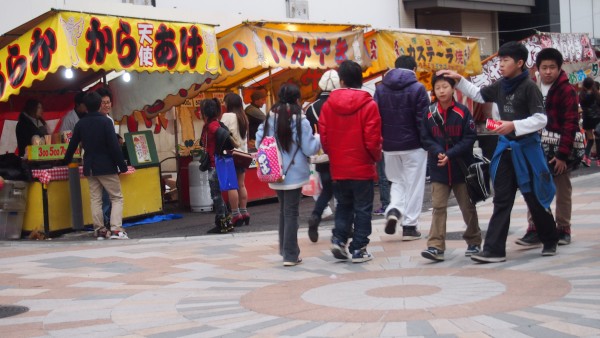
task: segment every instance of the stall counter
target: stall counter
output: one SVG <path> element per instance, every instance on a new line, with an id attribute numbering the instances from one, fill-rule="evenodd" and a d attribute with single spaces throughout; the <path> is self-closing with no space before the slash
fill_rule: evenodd
<path id="1" fill-rule="evenodd" d="M 159 165 L 141 168 L 137 168 L 132 173 L 119 175 L 121 183 L 124 200 L 123 219 L 131 218 L 159 213 L 163 211 L 160 181 L 160 170 Z M 69 181 L 65 180 L 52 180 L 47 183 L 49 233 L 64 231 L 72 228 L 70 195 L 69 190 Z M 26 208 L 23 224 L 23 231 L 27 232 L 36 231 L 44 232 L 43 184 L 38 181 L 29 183 Z M 92 221 L 90 205 L 89 190 L 87 179 L 81 178 L 81 189 L 84 224 L 91 225 Z"/>

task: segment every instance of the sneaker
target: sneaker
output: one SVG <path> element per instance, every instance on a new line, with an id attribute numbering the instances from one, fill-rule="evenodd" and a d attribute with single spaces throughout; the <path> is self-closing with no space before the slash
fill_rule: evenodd
<path id="1" fill-rule="evenodd" d="M 543 245 L 543 249 L 541 253 L 542 256 L 552 256 L 556 255 L 557 251 L 557 243 L 546 243 Z"/>
<path id="2" fill-rule="evenodd" d="M 352 258 L 352 263 L 360 263 L 372 260 L 373 259 L 373 255 L 369 253 L 366 249 L 366 247 L 359 249 L 353 251 Z"/>
<path id="3" fill-rule="evenodd" d="M 290 267 L 290 266 L 294 266 L 298 265 L 302 263 L 302 258 L 299 258 L 295 261 L 285 261 L 283 262 L 283 266 Z"/>
<path id="4" fill-rule="evenodd" d="M 111 232 L 105 227 L 95 230 L 94 231 L 94 238 L 95 236 L 97 240 L 103 240 L 107 239 L 111 237 Z"/>
<path id="5" fill-rule="evenodd" d="M 526 246 L 536 246 L 540 244 L 541 244 L 541 242 L 537 233 L 538 232 L 532 231 L 528 231 L 523 237 L 516 240 L 515 243 L 519 245 Z"/>
<path id="6" fill-rule="evenodd" d="M 479 245 L 468 245 L 467 249 L 465 252 L 465 256 L 468 257 L 472 256 L 474 254 L 478 254 L 481 250 Z"/>
<path id="7" fill-rule="evenodd" d="M 581 162 L 582 162 L 583 165 L 587 167 L 591 167 L 591 160 L 588 156 L 584 156 Z"/>
<path id="8" fill-rule="evenodd" d="M 330 206 L 327 206 L 323 211 L 321 218 L 324 219 L 329 217 L 333 215 L 334 213 Z"/>
<path id="9" fill-rule="evenodd" d="M 413 228 L 407 227 L 403 227 L 403 234 L 402 241 L 409 241 L 416 240 L 420 239 L 422 235 L 416 228 L 412 227 Z"/>
<path id="10" fill-rule="evenodd" d="M 559 232 L 559 236 L 558 245 L 569 245 L 571 242 L 571 236 L 569 233 L 563 232 Z"/>
<path id="11" fill-rule="evenodd" d="M 471 255 L 471 259 L 476 262 L 483 263 L 495 263 L 507 261 L 505 256 L 501 256 L 490 254 L 492 253 L 485 251 L 479 252 L 481 253 Z"/>
<path id="12" fill-rule="evenodd" d="M 129 239 L 129 238 L 126 232 L 122 231 L 117 231 L 119 232 L 113 233 L 110 237 L 110 239 L 117 239 L 122 240 Z"/>
<path id="13" fill-rule="evenodd" d="M 386 217 L 385 233 L 391 235 L 395 233 L 396 231 L 396 226 L 398 222 L 398 221 L 401 217 L 401 213 L 398 209 L 392 208 L 394 209 L 389 210 Z"/>
<path id="14" fill-rule="evenodd" d="M 318 240 L 319 235 L 318 232 L 318 227 L 320 223 L 321 219 L 321 217 L 316 214 L 311 214 L 311 215 L 308 221 L 309 228 L 308 229 L 308 235 L 311 242 L 316 243 Z"/>
<path id="15" fill-rule="evenodd" d="M 421 254 L 422 257 L 435 261 L 444 261 L 444 251 L 442 250 L 437 249 L 433 247 L 429 247 L 428 249 L 422 251 Z"/>
<path id="16" fill-rule="evenodd" d="M 384 208 L 383 206 L 381 207 L 380 208 L 373 211 L 373 215 L 380 216 L 384 216 L 385 214 L 385 212 L 386 208 Z"/>
<path id="17" fill-rule="evenodd" d="M 337 238 L 333 236 L 332 235 L 331 242 L 331 251 L 334 257 L 341 260 L 346 260 L 349 258 L 346 249 L 346 243 L 343 242 Z"/>

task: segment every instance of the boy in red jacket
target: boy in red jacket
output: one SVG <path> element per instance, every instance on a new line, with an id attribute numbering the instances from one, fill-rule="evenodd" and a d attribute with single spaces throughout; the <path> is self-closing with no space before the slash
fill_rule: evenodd
<path id="1" fill-rule="evenodd" d="M 374 182 L 376 175 L 375 163 L 381 159 L 382 148 L 381 121 L 377 105 L 368 92 L 362 90 L 362 68 L 355 62 L 346 59 L 340 66 L 338 71 L 341 88 L 332 91 L 329 98 L 322 108 L 319 124 L 321 141 L 324 151 L 329 155 L 331 176 L 333 180 L 334 195 L 338 202 L 335 215 L 335 226 L 331 240 L 332 244 L 331 250 L 335 258 L 346 260 L 350 257 L 346 247 L 351 224 L 354 224 L 354 235 L 348 247 L 354 264 L 371 260 L 373 256 L 366 250 L 371 232 L 371 218 L 373 208 Z"/>

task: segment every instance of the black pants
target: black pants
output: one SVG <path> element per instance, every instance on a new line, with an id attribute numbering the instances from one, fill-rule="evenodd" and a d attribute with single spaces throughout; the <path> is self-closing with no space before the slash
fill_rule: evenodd
<path id="1" fill-rule="evenodd" d="M 495 194 L 493 199 L 494 207 L 493 214 L 490 220 L 484 244 L 483 250 L 489 252 L 494 255 L 501 256 L 506 256 L 506 243 L 510 222 L 511 212 L 513 207 L 518 185 L 510 151 L 509 149 L 501 155 L 494 182 L 494 186 Z M 550 209 L 545 209 L 540 203 L 533 192 L 523 194 L 523 195 L 537 229 L 540 240 L 544 243 L 557 243 L 558 237 L 555 221 Z"/>

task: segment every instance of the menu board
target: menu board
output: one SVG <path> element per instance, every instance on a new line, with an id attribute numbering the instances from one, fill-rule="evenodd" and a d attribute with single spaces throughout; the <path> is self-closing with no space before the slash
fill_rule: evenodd
<path id="1" fill-rule="evenodd" d="M 125 142 L 127 149 L 127 153 L 132 166 L 136 167 L 149 165 L 158 164 L 158 157 L 152 132 L 148 130 L 148 131 L 133 132 L 124 134 Z"/>

